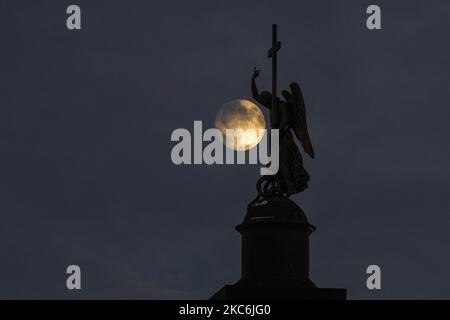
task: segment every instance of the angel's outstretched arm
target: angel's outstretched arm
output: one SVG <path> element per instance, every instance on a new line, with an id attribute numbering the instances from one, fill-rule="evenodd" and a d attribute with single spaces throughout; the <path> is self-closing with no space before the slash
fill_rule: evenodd
<path id="1" fill-rule="evenodd" d="M 258 101 L 259 97 L 259 94 L 256 83 L 256 79 L 259 75 L 259 71 L 255 66 L 254 72 L 253 74 L 251 83 L 252 93 L 253 98 Z"/>
<path id="2" fill-rule="evenodd" d="M 255 67 L 251 82 L 252 96 L 257 102 L 266 107 L 270 109 L 271 107 L 271 100 L 270 93 L 266 92 L 265 91 L 260 94 L 258 91 L 256 83 L 256 79 L 259 75 L 260 71 Z"/>

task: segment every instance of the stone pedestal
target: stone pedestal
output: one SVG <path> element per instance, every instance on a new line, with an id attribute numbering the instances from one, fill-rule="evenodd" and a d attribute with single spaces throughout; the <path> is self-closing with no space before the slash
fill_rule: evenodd
<path id="1" fill-rule="evenodd" d="M 281 299 L 338 299 L 342 300 L 346 299 L 346 289 L 321 289 L 316 287 L 309 277 L 309 236 L 316 228 L 310 224 L 301 208 L 288 198 L 279 196 L 274 196 L 263 200 L 252 202 L 249 206 L 244 221 L 235 228 L 242 235 L 241 268 L 241 278 L 235 285 L 227 285 L 217 292 L 211 299 L 223 300 L 232 299 L 268 299 L 272 300 Z"/>

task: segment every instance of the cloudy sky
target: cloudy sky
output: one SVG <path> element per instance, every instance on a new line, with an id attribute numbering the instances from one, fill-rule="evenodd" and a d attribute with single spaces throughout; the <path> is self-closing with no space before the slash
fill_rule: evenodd
<path id="1" fill-rule="evenodd" d="M 450 39 L 450 4 L 447 0 L 349 1 L 112 1 L 0 0 L 0 298 L 207 298 L 225 284 L 235 283 L 240 277 L 240 235 L 232 228 L 243 219 L 248 202 L 253 199 L 260 166 L 173 166 L 170 157 L 172 131 L 177 128 L 193 129 L 193 120 L 202 120 L 206 127 L 213 126 L 216 113 L 222 104 L 233 99 L 250 99 L 249 79 L 254 66 L 261 68 L 260 86 L 270 88 L 270 63 L 265 56 L 271 41 L 271 23 L 278 23 L 282 49 L 279 55 L 279 81 L 282 88 L 295 79 L 302 85 L 309 115 L 309 130 L 316 152 L 316 160 L 304 160 L 312 179 L 309 190 L 293 197 L 318 229 L 311 237 L 311 277 L 318 286 L 346 288 L 351 299 L 408 298 L 450 298 L 450 230 L 450 125 Z M 367 5 L 375 3 L 382 8 L 382 31 L 369 31 L 365 25 Z M 82 9 L 82 31 L 69 31 L 66 27 L 66 7 L 76 2 Z M 75 292 L 66 290 L 66 266 L 76 264 L 82 268 L 82 290 Z M 382 268 L 382 291 L 366 290 L 366 268 L 373 263 Z"/>

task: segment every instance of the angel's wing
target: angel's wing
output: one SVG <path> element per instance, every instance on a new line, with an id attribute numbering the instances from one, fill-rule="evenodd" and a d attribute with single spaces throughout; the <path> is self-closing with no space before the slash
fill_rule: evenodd
<path id="1" fill-rule="evenodd" d="M 316 157 L 315 156 L 314 150 L 310 139 L 307 127 L 306 113 L 306 109 L 302 93 L 299 84 L 295 82 L 290 84 L 290 88 L 292 93 L 292 118 L 291 122 L 292 128 L 296 136 L 300 142 L 305 152 L 312 158 Z"/>

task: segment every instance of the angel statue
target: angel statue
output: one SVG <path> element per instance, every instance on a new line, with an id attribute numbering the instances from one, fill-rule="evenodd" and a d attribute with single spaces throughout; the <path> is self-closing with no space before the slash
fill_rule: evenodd
<path id="1" fill-rule="evenodd" d="M 314 150 L 307 130 L 306 111 L 304 100 L 299 84 L 293 81 L 290 85 L 290 93 L 287 89 L 282 91 L 282 95 L 285 99 L 274 99 L 278 104 L 278 114 L 274 115 L 276 127 L 272 129 L 279 129 L 279 168 L 278 173 L 274 176 L 266 176 L 261 178 L 258 182 L 257 189 L 260 196 L 277 193 L 288 197 L 291 195 L 302 192 L 307 188 L 310 177 L 303 165 L 303 158 L 295 142 L 293 132 L 302 145 L 304 151 L 312 158 L 314 158 Z M 259 75 L 259 70 L 255 67 L 251 82 L 253 98 L 262 105 L 269 109 L 273 112 L 272 107 L 273 101 L 271 92 L 266 91 L 258 92 L 256 83 L 256 79 Z M 264 182 L 266 182 L 264 189 L 262 186 Z"/>

